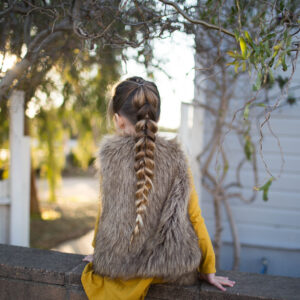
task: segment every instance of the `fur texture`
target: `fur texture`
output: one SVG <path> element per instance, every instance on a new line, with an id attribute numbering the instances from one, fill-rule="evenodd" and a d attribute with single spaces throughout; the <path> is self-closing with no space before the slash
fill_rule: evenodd
<path id="1" fill-rule="evenodd" d="M 96 165 L 102 178 L 100 188 L 102 203 L 102 214 L 99 221 L 99 225 L 95 244 L 93 265 L 95 273 L 104 276 L 127 279 L 139 277 L 158 277 L 177 284 L 184 285 L 194 284 L 197 280 L 197 268 L 200 264 L 201 252 L 198 243 L 198 239 L 188 215 L 188 204 L 190 193 L 190 188 L 186 158 L 184 153 L 176 139 L 170 140 L 158 135 L 156 136 L 154 156 L 155 165 L 153 183 L 153 188 L 148 196 L 149 202 L 144 216 L 143 214 L 144 226 L 130 247 L 130 236 L 135 224 L 136 212 L 135 201 L 136 177 L 134 167 L 134 153 L 135 140 L 133 135 L 118 136 L 120 135 L 105 135 L 100 144 Z"/>

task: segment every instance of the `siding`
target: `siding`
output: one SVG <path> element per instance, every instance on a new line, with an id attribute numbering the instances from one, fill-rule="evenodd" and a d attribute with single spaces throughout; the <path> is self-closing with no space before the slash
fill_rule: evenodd
<path id="1" fill-rule="evenodd" d="M 284 166 L 282 175 L 274 181 L 270 188 L 268 201 L 263 201 L 262 192 L 258 192 L 255 200 L 249 204 L 243 202 L 239 199 L 230 199 L 232 212 L 236 222 L 242 248 L 241 257 L 241 271 L 260 272 L 261 268 L 261 258 L 266 257 L 269 262 L 269 273 L 276 275 L 296 276 L 300 278 L 300 103 L 291 106 L 284 105 L 272 113 L 270 120 L 271 128 L 279 139 L 284 156 Z M 264 159 L 273 175 L 278 176 L 282 162 L 278 142 L 266 125 L 263 129 L 264 138 L 262 146 Z M 229 167 L 226 183 L 234 182 L 236 175 L 235 170 L 242 157 L 244 157 L 243 144 L 232 131 L 226 137 L 223 145 L 228 155 Z M 222 241 L 224 245 L 221 254 L 221 269 L 230 269 L 232 265 L 232 236 L 224 207 L 222 207 Z M 203 187 L 200 194 L 202 212 L 212 240 L 215 232 L 214 211 L 211 196 Z M 251 196 L 254 185 L 252 166 L 247 162 L 240 173 L 243 186 L 242 190 L 237 188 L 229 190 L 233 192 L 240 191 L 247 197 Z M 257 165 L 259 181 L 259 185 L 263 185 L 270 177 L 266 171 L 257 148 Z M 209 142 L 213 127 L 213 119 L 206 113 L 204 125 L 204 135 L 204 146 Z M 258 145 L 260 135 L 257 126 L 253 126 L 251 133 L 254 142 Z M 298 70 L 290 87 L 297 86 L 300 75 L 298 63 Z M 216 160 L 214 157 L 210 171 L 215 174 Z M 279 91 L 275 89 L 275 94 L 279 95 Z M 292 94 L 297 97 L 295 90 Z M 236 106 L 236 101 L 232 107 Z M 263 117 L 258 118 L 262 121 Z"/>
<path id="2" fill-rule="evenodd" d="M 244 203 L 238 199 L 231 199 L 230 201 L 233 213 L 237 224 L 241 242 L 245 244 L 300 250 L 300 111 L 299 107 L 286 107 L 278 112 L 273 112 L 271 126 L 278 137 L 284 154 L 284 170 L 280 177 L 272 183 L 269 194 L 269 201 L 262 201 L 262 192 L 258 192 L 255 201 L 250 204 Z M 263 150 L 264 158 L 272 172 L 277 176 L 279 172 L 282 161 L 276 139 L 269 133 L 266 132 L 263 142 Z M 230 154 L 228 158 L 230 166 L 228 172 L 226 183 L 235 181 L 235 170 L 237 165 L 244 154 L 237 137 L 230 133 L 226 138 L 224 143 L 225 147 Z M 214 233 L 214 218 L 213 207 L 211 197 L 207 192 L 203 190 L 202 195 L 202 208 L 210 233 Z M 253 173 L 249 162 L 241 171 L 241 181 L 244 187 L 243 194 L 247 196 L 251 195 L 254 184 L 253 177 Z M 259 183 L 263 184 L 269 177 L 265 170 L 264 166 L 257 150 Z M 224 208 L 223 210 L 223 240 L 230 243 L 232 239 Z M 211 132 L 210 130 L 205 130 L 205 137 L 207 141 Z M 254 135 L 253 140 L 258 141 L 259 135 Z M 294 116 L 291 118 L 287 118 L 291 111 Z M 232 189 L 233 192 L 239 189 Z"/>

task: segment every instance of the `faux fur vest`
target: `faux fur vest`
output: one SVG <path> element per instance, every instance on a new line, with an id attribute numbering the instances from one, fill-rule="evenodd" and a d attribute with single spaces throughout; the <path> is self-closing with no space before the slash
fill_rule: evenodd
<path id="1" fill-rule="evenodd" d="M 148 196 L 148 202 L 146 212 L 143 216 L 144 225 L 134 241 L 132 247 L 129 247 L 131 233 L 135 225 L 136 213 L 135 199 L 136 183 L 136 176 L 134 168 L 135 156 L 135 142 L 133 134 L 122 136 L 115 134 L 104 136 L 101 141 L 96 160 L 96 165 L 101 176 L 100 189 L 102 204 L 102 214 L 99 221 L 94 250 L 93 266 L 95 273 L 104 276 L 127 279 L 138 277 L 155 277 L 162 278 L 167 281 L 185 285 L 197 283 L 197 268 L 200 263 L 201 255 L 197 236 L 190 221 L 188 213 L 188 204 L 190 193 L 190 186 L 188 174 L 188 164 L 184 153 L 179 142 L 175 139 L 170 140 L 156 134 L 154 156 L 154 170 L 153 187 Z"/>

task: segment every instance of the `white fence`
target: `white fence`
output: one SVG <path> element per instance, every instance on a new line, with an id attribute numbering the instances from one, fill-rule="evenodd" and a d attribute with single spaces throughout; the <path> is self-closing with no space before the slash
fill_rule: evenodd
<path id="1" fill-rule="evenodd" d="M 9 180 L 3 180 L 5 181 L 0 181 L 0 242 L 3 243 L 9 243 L 9 208 L 10 200 L 8 196 L 9 194 Z"/>
<path id="2" fill-rule="evenodd" d="M 14 91 L 9 101 L 10 117 L 10 175 L 9 180 L 0 181 L 0 243 L 8 243 L 14 245 L 25 246 L 29 247 L 30 223 L 30 136 L 24 136 L 24 91 Z"/>

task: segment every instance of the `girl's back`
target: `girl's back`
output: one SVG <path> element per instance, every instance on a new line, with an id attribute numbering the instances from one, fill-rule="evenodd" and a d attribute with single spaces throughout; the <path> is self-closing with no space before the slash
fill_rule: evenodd
<path id="1" fill-rule="evenodd" d="M 187 211 L 190 192 L 187 169 L 187 162 L 179 143 L 175 140 L 168 140 L 158 135 L 156 137 L 153 161 L 155 165 L 151 191 L 148 195 L 147 208 L 143 213 L 143 227 L 132 244 L 130 244 L 130 235 L 136 219 L 136 208 L 135 197 L 137 181 L 134 152 L 136 143 L 136 135 L 107 135 L 102 140 L 98 156 L 99 173 L 102 179 L 101 184 L 102 213 L 96 240 L 94 258 L 94 269 L 100 275 L 113 277 L 132 278 L 137 276 L 146 277 L 161 277 L 169 281 L 185 284 L 193 284 L 197 278 L 196 270 L 200 263 L 201 253 L 198 244 L 198 239 L 189 220 Z M 180 277 L 185 274 L 184 278 Z"/>

